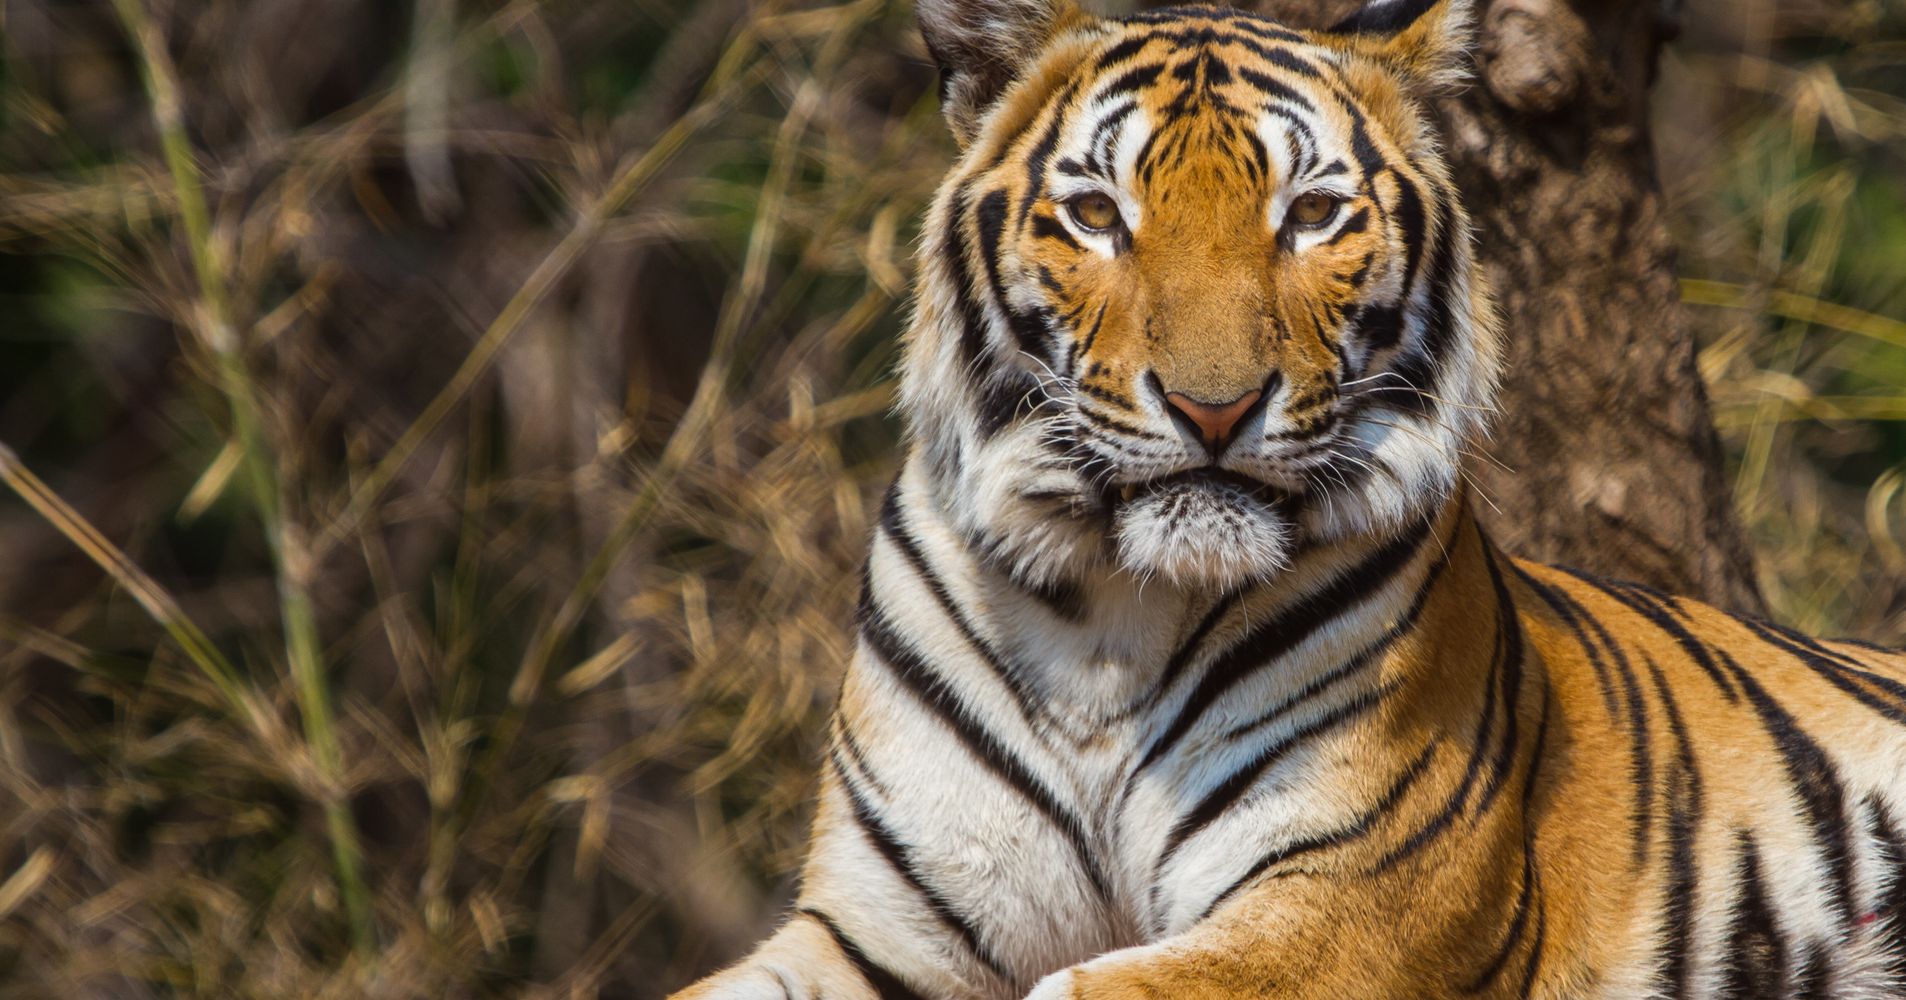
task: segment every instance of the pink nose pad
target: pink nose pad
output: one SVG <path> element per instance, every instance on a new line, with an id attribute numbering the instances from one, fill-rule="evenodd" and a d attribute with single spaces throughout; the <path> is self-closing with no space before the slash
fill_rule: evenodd
<path id="1" fill-rule="evenodd" d="M 1261 391 L 1254 390 L 1230 402 L 1216 405 L 1197 401 L 1179 392 L 1170 392 L 1165 397 L 1168 404 L 1198 429 L 1201 441 L 1213 456 L 1220 455 L 1231 442 L 1239 422 L 1262 395 Z"/>

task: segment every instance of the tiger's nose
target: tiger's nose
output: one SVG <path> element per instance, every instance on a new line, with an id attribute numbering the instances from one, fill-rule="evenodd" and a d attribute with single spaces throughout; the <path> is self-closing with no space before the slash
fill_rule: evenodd
<path id="1" fill-rule="evenodd" d="M 1179 392 L 1167 392 L 1165 397 L 1174 418 L 1197 436 L 1214 459 L 1222 454 L 1232 441 L 1239 425 L 1263 394 L 1261 390 L 1253 390 L 1229 402 L 1215 404 L 1198 400 Z"/>

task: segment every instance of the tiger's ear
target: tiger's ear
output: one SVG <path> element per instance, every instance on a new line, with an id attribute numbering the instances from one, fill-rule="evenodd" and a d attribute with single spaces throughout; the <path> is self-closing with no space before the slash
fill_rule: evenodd
<path id="1" fill-rule="evenodd" d="M 977 133 L 986 113 L 1018 75 L 1027 69 L 1063 25 L 1082 14 L 1070 0 L 916 0 L 916 12 L 928 50 L 940 67 L 942 109 L 957 140 L 964 147 Z"/>
<path id="2" fill-rule="evenodd" d="M 1474 0 L 1373 0 L 1327 30 L 1325 34 L 1388 65 L 1433 90 L 1446 89 L 1464 81 L 1468 74 L 1467 53 L 1473 41 Z"/>

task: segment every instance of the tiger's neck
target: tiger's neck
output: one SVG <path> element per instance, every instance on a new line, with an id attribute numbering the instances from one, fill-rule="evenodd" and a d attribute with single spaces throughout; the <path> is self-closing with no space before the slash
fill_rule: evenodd
<path id="1" fill-rule="evenodd" d="M 1406 647 L 1417 660 L 1425 643 L 1450 642 L 1449 637 L 1419 629 L 1433 591 L 1459 593 L 1476 608 L 1493 601 L 1489 564 L 1492 548 L 1476 524 L 1463 491 L 1393 531 L 1310 546 L 1281 575 L 1228 589 L 1142 578 L 1107 560 L 1077 575 L 1029 574 L 1012 561 L 994 558 L 985 539 L 965 531 L 924 464 L 915 457 L 896 484 L 882 516 L 881 534 L 905 564 L 893 586 L 932 600 L 937 615 L 967 642 L 977 640 L 1022 701 L 1052 718 L 1053 724 L 1089 731 L 1199 694 L 1189 689 L 1213 671 L 1272 675 L 1293 683 L 1314 673 L 1315 666 L 1365 650 L 1365 660 Z"/>
<path id="2" fill-rule="evenodd" d="M 936 504 L 922 469 L 909 468 L 889 496 L 869 561 L 862 636 L 882 676 L 899 677 L 948 720 L 992 734 L 978 743 L 1022 763 L 1007 772 L 1042 775 L 1040 801 L 1066 820 L 1079 861 L 1109 908 L 1073 914 L 1095 928 L 1089 950 L 1136 942 L 1192 925 L 1233 891 L 1240 845 L 1274 858 L 1279 847 L 1355 824 L 1358 810 L 1381 797 L 1368 763 L 1448 743 L 1474 716 L 1501 651 L 1521 647 L 1495 555 L 1460 495 L 1393 533 L 1313 548 L 1277 579 L 1225 591 L 1141 580 L 1115 571 L 1038 593 L 989 560 Z M 875 715 L 857 701 L 842 708 L 855 728 Z M 1282 767 L 1273 792 L 1246 793 L 1273 767 Z"/>

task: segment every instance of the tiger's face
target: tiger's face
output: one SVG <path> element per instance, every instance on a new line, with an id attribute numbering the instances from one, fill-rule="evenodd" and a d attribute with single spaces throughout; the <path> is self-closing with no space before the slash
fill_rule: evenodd
<path id="1" fill-rule="evenodd" d="M 948 112 L 965 152 L 935 201 L 902 401 L 955 522 L 984 553 L 1024 580 L 1047 584 L 1111 569 L 1221 587 L 1276 574 L 1301 546 L 1399 527 L 1447 498 L 1494 381 L 1498 350 L 1462 211 L 1427 122 L 1421 96 L 1445 77 L 1463 11 L 1400 0 L 1363 17 L 1378 30 L 1311 34 L 1223 8 L 1183 8 L 1107 21 L 1052 3 L 927 0 L 920 7 L 927 38 L 945 67 Z"/>

